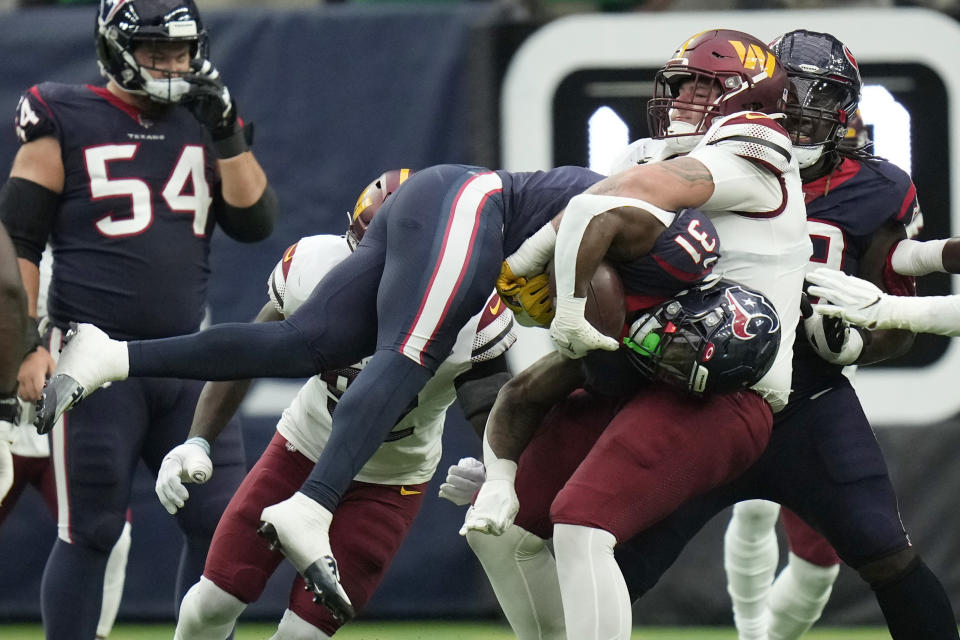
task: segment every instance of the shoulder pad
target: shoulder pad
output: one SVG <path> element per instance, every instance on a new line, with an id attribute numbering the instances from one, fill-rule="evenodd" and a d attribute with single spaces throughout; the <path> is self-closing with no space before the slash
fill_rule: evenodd
<path id="1" fill-rule="evenodd" d="M 268 280 L 268 294 L 276 309 L 285 316 L 293 314 L 306 300 L 323 277 L 334 267 L 351 253 L 343 236 L 325 235 L 318 235 L 303 238 L 287 249 L 271 273 Z"/>
<path id="2" fill-rule="evenodd" d="M 665 147 L 664 139 L 642 138 L 631 143 L 615 160 L 611 165 L 608 175 L 613 175 L 631 167 L 662 159 L 662 155 Z"/>
<path id="3" fill-rule="evenodd" d="M 702 144 L 717 146 L 762 166 L 778 176 L 789 170 L 792 157 L 792 143 L 785 129 L 771 115 L 755 112 L 737 112 L 714 122 L 705 135 Z"/>

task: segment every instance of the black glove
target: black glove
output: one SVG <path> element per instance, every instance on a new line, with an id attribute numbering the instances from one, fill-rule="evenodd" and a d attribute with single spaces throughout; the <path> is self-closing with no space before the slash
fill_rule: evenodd
<path id="1" fill-rule="evenodd" d="M 229 91 L 221 79 L 219 72 L 208 60 L 191 62 L 192 72 L 183 77 L 190 85 L 190 89 L 181 101 L 201 123 L 210 131 L 218 157 L 222 159 L 232 157 L 249 149 L 243 131 L 238 122 L 236 104 L 232 99 Z"/>

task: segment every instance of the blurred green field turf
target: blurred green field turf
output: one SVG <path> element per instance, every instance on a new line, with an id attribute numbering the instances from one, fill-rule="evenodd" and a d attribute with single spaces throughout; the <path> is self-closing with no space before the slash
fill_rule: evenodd
<path id="1" fill-rule="evenodd" d="M 336 640 L 509 640 L 514 637 L 505 625 L 494 623 L 450 623 L 430 620 L 421 622 L 378 623 L 354 623 L 336 634 Z M 636 627 L 632 635 L 633 640 L 736 640 L 736 633 L 732 628 L 698 627 L 682 628 Z M 890 634 L 883 628 L 822 628 L 813 630 L 803 637 L 808 640 L 889 640 Z M 109 640 L 170 640 L 173 636 L 173 625 L 118 624 Z M 0 622 L 0 636 L 5 640 L 44 640 L 41 626 L 34 624 L 4 625 Z M 276 626 L 267 624 L 243 623 L 237 631 L 235 640 L 267 640 L 272 634 Z"/>

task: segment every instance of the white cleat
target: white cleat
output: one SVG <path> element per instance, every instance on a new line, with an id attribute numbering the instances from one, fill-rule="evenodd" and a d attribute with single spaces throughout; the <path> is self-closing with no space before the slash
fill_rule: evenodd
<path id="1" fill-rule="evenodd" d="M 271 549 L 280 551 L 295 567 L 305 580 L 307 590 L 314 591 L 314 601 L 328 609 L 335 618 L 343 624 L 355 617 L 355 611 L 349 598 L 340 582 L 337 564 L 330 548 L 328 532 L 332 514 L 315 501 L 298 491 L 289 499 L 265 508 L 262 512 L 258 533 L 268 541 Z"/>
<path id="2" fill-rule="evenodd" d="M 37 406 L 37 413 L 34 424 L 40 434 L 48 433 L 63 413 L 74 407 L 84 398 L 108 382 L 128 378 L 129 364 L 126 342 L 113 340 L 94 325 L 71 323 L 53 375 L 45 387 Z"/>

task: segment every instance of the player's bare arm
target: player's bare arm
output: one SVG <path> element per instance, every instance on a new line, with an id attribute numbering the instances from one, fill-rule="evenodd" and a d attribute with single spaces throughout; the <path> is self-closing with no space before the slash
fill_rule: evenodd
<path id="1" fill-rule="evenodd" d="M 590 188 L 587 192 L 604 195 L 616 195 L 637 198 L 669 211 L 676 211 L 683 208 L 696 208 L 708 201 L 714 190 L 713 178 L 706 166 L 695 158 L 681 157 L 664 161 L 636 166 L 609 177 Z"/>
<path id="2" fill-rule="evenodd" d="M 65 177 L 59 141 L 55 138 L 48 136 L 23 144 L 15 157 L 10 176 L 11 180 L 25 180 L 32 184 L 21 185 L 31 190 L 43 189 L 56 194 L 62 193 Z M 40 346 L 26 357 L 22 362 L 18 376 L 19 384 L 19 394 L 25 401 L 38 401 L 46 378 L 54 371 L 55 363 L 51 355 L 44 347 Z M 38 264 L 18 256 L 17 262 L 27 299 L 27 311 L 30 317 L 36 319 L 40 277 Z"/>
<path id="3" fill-rule="evenodd" d="M 558 353 L 551 352 L 514 377 L 502 387 L 487 420 L 485 437 L 489 445 L 498 458 L 517 461 L 539 426 L 543 418 L 552 406 L 564 398 L 583 382 L 582 368 L 578 362 L 565 358 Z"/>
<path id="4" fill-rule="evenodd" d="M 884 277 L 884 271 L 887 257 L 897 243 L 906 237 L 905 229 L 900 225 L 888 225 L 873 234 L 871 242 L 862 259 L 858 276 L 871 282 L 887 293 L 896 293 L 889 290 Z M 877 329 L 870 331 L 870 338 L 857 361 L 858 364 L 870 364 L 897 357 L 907 352 L 914 342 L 915 334 L 907 330 L 899 329 Z"/>
<path id="5" fill-rule="evenodd" d="M 212 443 L 226 426 L 239 408 L 250 387 L 251 379 L 242 380 L 207 382 L 204 387 L 199 398 L 188 438 L 201 437 Z M 285 319 L 269 300 L 255 318 L 254 322 L 280 321 Z"/>
<path id="6" fill-rule="evenodd" d="M 14 249 L 4 228 L 0 224 L 0 399 L 4 394 L 14 394 L 17 385 L 16 376 L 22 353 L 19 337 L 23 335 L 26 312 L 26 298 L 17 272 Z"/>

